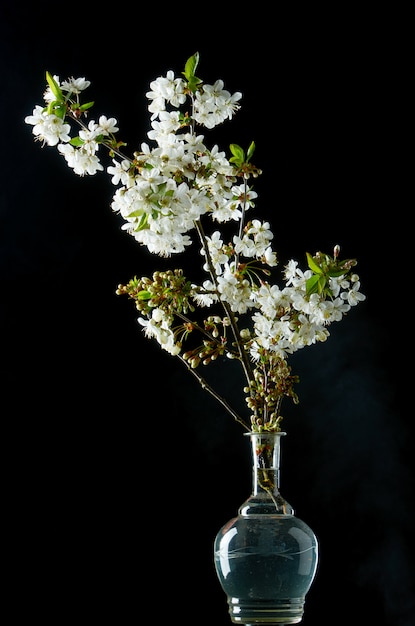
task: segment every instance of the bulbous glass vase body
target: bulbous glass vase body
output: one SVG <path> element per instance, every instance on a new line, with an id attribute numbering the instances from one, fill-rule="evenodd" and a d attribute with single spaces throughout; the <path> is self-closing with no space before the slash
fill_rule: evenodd
<path id="1" fill-rule="evenodd" d="M 313 531 L 301 520 L 295 516 L 293 508 L 284 500 L 279 491 L 280 443 L 283 432 L 275 433 L 249 433 L 252 445 L 253 469 L 252 495 L 239 507 L 238 514 L 220 529 L 214 541 L 214 559 L 216 572 L 223 590 L 227 596 L 231 621 L 236 624 L 295 624 L 301 622 L 304 611 L 305 597 L 314 579 L 318 562 L 318 541 Z"/>

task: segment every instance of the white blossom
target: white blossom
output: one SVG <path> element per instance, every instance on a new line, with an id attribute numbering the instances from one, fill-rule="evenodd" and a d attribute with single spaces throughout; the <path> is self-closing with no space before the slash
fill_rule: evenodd
<path id="1" fill-rule="evenodd" d="M 75 148 L 69 144 L 59 144 L 57 147 L 59 151 L 65 158 L 69 167 L 73 169 L 76 174 L 83 176 L 86 174 L 93 175 L 97 172 L 104 169 L 97 157 L 80 148 Z"/>
<path id="2" fill-rule="evenodd" d="M 36 105 L 31 115 L 25 117 L 25 123 L 33 125 L 33 134 L 40 140 L 50 146 L 55 146 L 60 142 L 69 142 L 71 138 L 69 134 L 71 128 L 69 124 L 65 122 L 54 114 L 48 114 L 41 106 Z"/>
<path id="3" fill-rule="evenodd" d="M 62 80 L 55 74 L 43 94 L 45 106 L 37 105 L 24 121 L 31 126 L 34 137 L 44 145 L 54 146 L 78 176 L 93 175 L 104 169 L 99 156 L 100 149 L 106 150 L 110 161 L 105 170 L 115 188 L 110 207 L 122 220 L 121 229 L 152 254 L 165 258 L 191 250 L 195 238 L 200 259 L 188 268 L 192 282 L 180 270 L 154 272 L 152 277 L 133 278 L 127 286 L 119 286 L 120 293 L 127 293 L 133 298 L 140 313 L 138 321 L 146 337 L 156 340 L 163 350 L 186 361 L 192 369 L 224 356 L 241 363 L 248 391 L 247 402 L 252 409 L 253 428 L 271 427 L 261 421 L 281 400 L 279 394 L 295 396 L 288 366 L 288 357 L 301 349 L 328 340 L 330 324 L 339 321 L 366 298 L 360 291 L 360 278 L 353 270 L 354 260 L 339 261 L 340 246 L 334 246 L 332 255 L 306 253 L 306 268 L 291 258 L 282 270 L 279 282 L 275 282 L 270 269 L 277 267 L 277 252 L 273 249 L 274 237 L 270 223 L 252 216 L 258 196 L 251 183 L 261 172 L 252 165 L 253 143 L 247 152 L 234 143 L 229 158 L 217 143 L 209 147 L 199 127 L 209 130 L 232 118 L 240 108 L 241 92 L 229 93 L 221 79 L 209 84 L 188 75 L 197 59 L 196 54 L 180 78 L 171 70 L 151 82 L 147 94 L 150 130 L 135 152 L 124 153 L 116 118 L 103 115 L 86 123 L 90 102 L 83 108 L 79 98 L 91 83 L 85 77 Z M 187 349 L 187 338 L 202 335 L 195 348 Z M 198 309 L 212 309 L 206 319 L 194 312 Z M 198 282 L 193 276 L 200 268 L 206 275 Z M 236 418 L 249 429 L 251 422 Z"/>

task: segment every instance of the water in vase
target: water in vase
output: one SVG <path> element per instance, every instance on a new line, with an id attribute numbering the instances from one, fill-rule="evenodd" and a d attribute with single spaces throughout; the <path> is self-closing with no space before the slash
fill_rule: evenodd
<path id="1" fill-rule="evenodd" d="M 305 597 L 315 575 L 318 557 L 317 543 L 314 533 L 303 521 L 292 515 L 268 515 L 265 520 L 263 516 L 236 517 L 223 527 L 216 537 L 214 550 L 216 571 L 228 598 L 230 616 L 233 623 L 294 624 L 300 622 L 303 616 Z"/>

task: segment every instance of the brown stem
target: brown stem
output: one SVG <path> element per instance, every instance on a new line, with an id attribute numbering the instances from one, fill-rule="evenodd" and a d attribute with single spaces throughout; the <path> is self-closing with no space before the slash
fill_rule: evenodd
<path id="1" fill-rule="evenodd" d="M 202 389 L 206 391 L 216 399 L 226 410 L 230 415 L 248 431 L 250 431 L 250 427 L 246 423 L 224 398 L 217 393 L 196 370 L 190 367 L 188 363 L 181 355 L 177 355 L 178 357 L 184 364 L 188 370 L 198 381 Z"/>
<path id="2" fill-rule="evenodd" d="M 246 201 L 244 201 L 242 208 L 242 215 L 240 220 L 239 229 L 239 234 L 238 232 L 239 239 L 242 239 L 244 225 L 245 215 L 246 205 Z M 247 188 L 247 181 L 244 177 L 244 193 L 246 196 Z M 236 262 L 236 267 L 238 267 L 239 263 L 239 252 L 236 256 L 235 264 Z"/>
<path id="3" fill-rule="evenodd" d="M 108 151 L 118 155 L 121 159 L 123 159 L 127 160 L 131 163 L 133 163 L 133 159 L 132 159 L 123 153 L 117 148 L 112 147 L 108 142 L 102 140 L 101 144 L 105 146 L 108 150 Z M 68 113 L 73 120 L 84 130 L 88 130 L 87 126 L 76 116 L 70 111 Z"/>
<path id="4" fill-rule="evenodd" d="M 232 330 L 245 376 L 249 386 L 250 382 L 254 380 L 252 369 L 246 352 L 243 348 L 238 326 L 236 322 L 235 316 L 227 302 L 222 301 L 217 288 L 218 288 L 216 274 L 209 251 L 205 234 L 201 223 L 198 219 L 195 224 L 200 240 L 204 249 L 209 271 L 217 293 L 219 301 L 224 309 L 226 314 L 230 321 L 230 325 Z"/>
<path id="5" fill-rule="evenodd" d="M 222 347 L 221 341 L 219 341 L 210 333 L 196 322 L 188 318 L 184 315 L 176 311 L 174 314 L 177 318 L 181 319 L 182 321 L 191 325 L 203 336 L 207 337 L 209 341 L 210 341 L 218 347 Z M 227 349 L 227 352 L 231 352 L 232 356 L 237 357 L 237 354 Z"/>

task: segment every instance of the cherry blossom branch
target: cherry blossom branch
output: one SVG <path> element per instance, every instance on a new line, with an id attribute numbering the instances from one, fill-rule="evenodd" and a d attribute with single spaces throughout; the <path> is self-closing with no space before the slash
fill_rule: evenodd
<path id="1" fill-rule="evenodd" d="M 229 414 L 249 432 L 250 428 L 246 423 L 224 398 L 219 394 L 215 390 L 199 373 L 197 370 L 193 369 L 185 359 L 179 354 L 178 357 L 181 362 L 185 365 L 188 370 L 197 380 L 203 390 L 208 392 L 217 401 L 224 407 Z"/>

